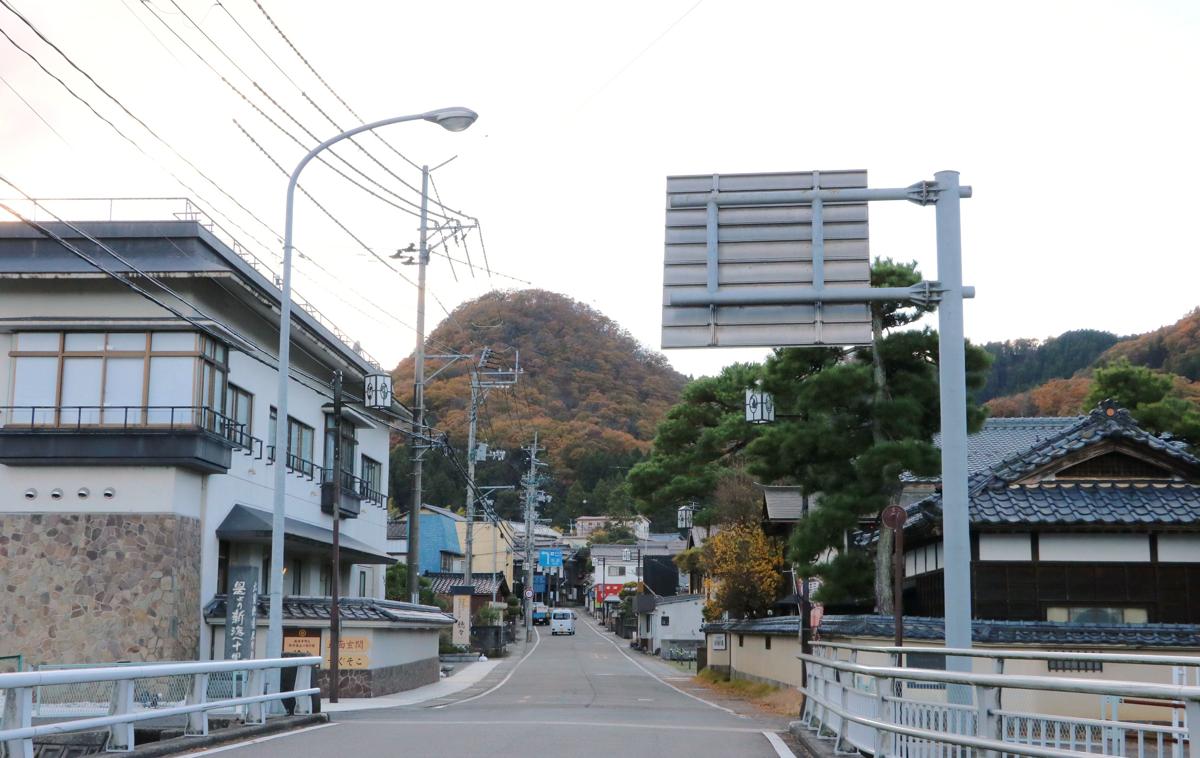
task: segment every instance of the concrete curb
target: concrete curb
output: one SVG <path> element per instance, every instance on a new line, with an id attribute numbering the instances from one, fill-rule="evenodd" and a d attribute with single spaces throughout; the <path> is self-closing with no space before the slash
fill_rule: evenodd
<path id="1" fill-rule="evenodd" d="M 213 731 L 208 735 L 200 737 L 178 737 L 144 745 L 125 755 L 141 758 L 162 758 L 185 755 L 200 750 L 243 741 L 254 738 L 293 730 L 312 725 L 326 723 L 330 720 L 328 714 L 322 713 L 269 719 L 265 724 L 254 724 L 238 726 Z"/>
<path id="2" fill-rule="evenodd" d="M 789 723 L 788 730 L 791 735 L 809 755 L 815 758 L 834 758 L 836 753 L 831 742 L 819 739 L 814 733 L 810 731 L 802 721 L 793 721 Z"/>

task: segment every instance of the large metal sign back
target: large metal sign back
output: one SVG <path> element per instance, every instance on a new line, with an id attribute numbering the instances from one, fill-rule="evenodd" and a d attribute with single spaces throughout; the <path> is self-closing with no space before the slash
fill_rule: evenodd
<path id="1" fill-rule="evenodd" d="M 722 293 L 723 297 L 792 288 L 862 288 L 870 285 L 867 202 L 816 202 L 774 201 L 769 194 L 800 190 L 866 188 L 867 171 L 836 171 L 680 176 L 667 178 L 667 193 L 662 348 L 759 347 L 868 344 L 871 340 L 869 305 L 864 302 L 770 303 L 743 305 L 672 305 L 672 296 Z M 754 193 L 766 202 L 737 203 L 738 193 Z M 711 193 L 711 200 L 700 206 L 695 202 L 696 196 Z"/>

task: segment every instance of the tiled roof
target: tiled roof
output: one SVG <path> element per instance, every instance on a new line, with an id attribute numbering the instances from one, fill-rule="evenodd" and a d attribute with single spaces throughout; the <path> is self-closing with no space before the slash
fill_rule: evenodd
<path id="1" fill-rule="evenodd" d="M 1037 523 L 1050 524 L 1124 524 L 1135 523 L 1184 525 L 1200 523 L 1200 485 L 1179 483 L 1086 483 L 1044 482 L 1031 485 L 1013 485 L 998 489 L 985 489 L 970 499 L 970 519 L 972 523 L 1001 524 Z"/>
<path id="2" fill-rule="evenodd" d="M 972 640 L 976 643 L 1102 647 L 1171 647 L 1200 648 L 1200 625 L 1190 624 L 1076 624 L 1042 621 L 1007 621 L 973 620 Z M 822 639 L 854 637 L 876 637 L 891 639 L 894 631 L 892 615 L 825 615 L 817 631 Z M 944 627 L 942 618 L 905 616 L 904 621 L 904 637 L 913 640 L 942 640 Z"/>
<path id="3" fill-rule="evenodd" d="M 799 635 L 801 616 L 775 616 L 765 618 L 709 622 L 702 626 L 702 631 L 707 633 L 716 632 L 733 632 L 772 635 Z"/>
<path id="4" fill-rule="evenodd" d="M 339 616 L 344 621 L 376 621 L 389 622 L 411 626 L 447 626 L 453 624 L 453 618 L 436 607 L 374 598 L 339 598 Z M 318 596 L 284 596 L 283 601 L 283 617 L 285 621 L 312 620 L 330 620 L 331 598 Z M 226 617 L 226 596 L 218 593 L 204 608 L 205 619 L 222 620 Z M 270 599 L 269 595 L 259 595 L 257 599 L 257 612 L 259 620 L 268 618 Z"/>
<path id="5" fill-rule="evenodd" d="M 498 594 L 506 596 L 509 592 L 505 575 L 501 573 L 496 574 L 472 572 L 474 595 L 491 595 L 494 589 Z M 430 572 L 423 575 L 431 581 L 434 594 L 450 594 L 452 587 L 465 584 L 464 573 Z"/>
<path id="6" fill-rule="evenodd" d="M 1110 439 L 1129 442 L 1159 454 L 1200 473 L 1200 460 L 1190 453 L 1186 445 L 1148 433 L 1139 427 L 1127 411 L 1106 402 L 1064 429 L 1006 457 L 968 477 L 971 523 L 1116 524 L 1142 523 L 1191 524 L 1200 523 L 1200 488 L 1196 485 L 1176 483 L 1091 483 L 1044 482 L 1019 485 L 1014 483 L 1078 450 Z M 941 517 L 941 494 L 936 493 L 906 506 L 909 516 L 904 529 L 937 523 Z M 875 540 L 875 531 L 858 535 L 859 544 Z"/>
<path id="7" fill-rule="evenodd" d="M 982 472 L 1005 459 L 1030 449 L 1045 439 L 1054 436 L 1079 423 L 1087 417 L 1072 416 L 1068 417 L 1035 417 L 986 419 L 981 430 L 968 436 L 967 450 L 968 456 L 968 473 L 972 475 Z M 940 481 L 940 476 L 916 477 L 906 473 L 903 477 L 906 481 Z M 933 444 L 941 449 L 941 434 L 934 434 Z"/>
<path id="8" fill-rule="evenodd" d="M 685 595 L 663 596 L 656 598 L 656 605 L 660 607 L 664 605 L 668 605 L 693 601 L 702 600 L 702 596 L 698 594 L 687 594 Z"/>

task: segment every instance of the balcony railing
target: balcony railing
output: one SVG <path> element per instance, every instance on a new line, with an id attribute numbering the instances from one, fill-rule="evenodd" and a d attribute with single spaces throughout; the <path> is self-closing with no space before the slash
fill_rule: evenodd
<path id="1" fill-rule="evenodd" d="M 247 433 L 245 425 L 207 406 L 168 406 L 164 405 L 102 406 L 35 405 L 31 406 L 0 406 L 0 427 L 9 430 L 19 430 L 37 433 L 66 433 L 129 431 L 164 431 L 184 429 L 209 431 L 226 439 L 239 448 L 251 448 L 253 438 Z"/>

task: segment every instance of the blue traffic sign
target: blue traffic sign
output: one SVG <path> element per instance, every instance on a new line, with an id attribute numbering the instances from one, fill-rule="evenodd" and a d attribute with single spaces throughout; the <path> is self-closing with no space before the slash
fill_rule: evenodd
<path id="1" fill-rule="evenodd" d="M 539 550 L 539 565 L 546 568 L 563 567 L 563 555 L 561 550 Z"/>

